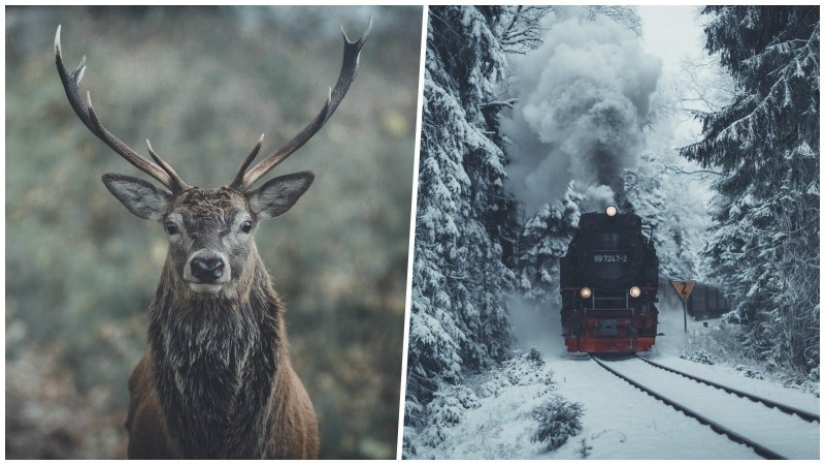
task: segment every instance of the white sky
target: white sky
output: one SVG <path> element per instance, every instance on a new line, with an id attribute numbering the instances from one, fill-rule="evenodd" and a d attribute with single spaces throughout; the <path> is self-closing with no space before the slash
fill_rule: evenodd
<path id="1" fill-rule="evenodd" d="M 649 53 L 662 59 L 665 73 L 677 72 L 681 62 L 687 55 L 694 56 L 703 54 L 704 34 L 697 20 L 700 6 L 695 5 L 683 6 L 661 6 L 641 5 L 636 7 L 643 21 L 643 39 L 644 49 Z"/>
<path id="2" fill-rule="evenodd" d="M 707 56 L 703 47 L 706 39 L 701 22 L 709 21 L 709 17 L 699 15 L 700 5 L 636 5 L 637 11 L 643 21 L 642 28 L 643 34 L 642 43 L 645 51 L 663 60 L 663 74 L 661 82 L 671 79 L 682 72 L 681 65 L 687 57 L 699 58 Z M 675 117 L 672 128 L 672 145 L 680 147 L 697 141 L 701 133 L 701 124 L 685 113 L 682 117 Z"/>

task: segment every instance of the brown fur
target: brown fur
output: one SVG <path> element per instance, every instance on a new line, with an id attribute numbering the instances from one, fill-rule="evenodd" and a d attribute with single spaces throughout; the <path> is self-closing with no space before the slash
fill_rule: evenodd
<path id="1" fill-rule="evenodd" d="M 174 212 L 187 226 L 185 236 L 170 242 L 170 249 L 151 309 L 147 352 L 135 368 L 129 382 L 131 401 L 126 425 L 129 432 L 128 457 L 137 459 L 160 458 L 272 458 L 313 459 L 318 457 L 319 441 L 316 419 L 310 399 L 290 363 L 282 305 L 274 291 L 252 238 L 239 234 L 237 238 L 224 234 L 221 242 L 216 239 L 238 215 L 248 214 L 245 197 L 237 192 L 191 188 L 170 203 L 168 216 Z M 213 247 L 225 246 L 232 270 L 232 279 L 218 295 L 193 293 L 181 279 L 180 262 L 205 241 Z"/>
<path id="2" fill-rule="evenodd" d="M 279 376 L 270 397 L 268 408 L 272 413 L 271 435 L 263 458 L 285 458 L 318 459 L 319 441 L 316 421 L 311 402 L 302 384 L 290 367 L 287 374 Z M 162 459 L 176 458 L 169 441 L 169 436 L 154 383 L 151 359 L 151 348 L 132 372 L 129 382 L 131 401 L 126 426 L 129 431 L 128 458 L 133 459 Z"/>
<path id="3" fill-rule="evenodd" d="M 137 178 L 109 173 L 102 177 L 107 188 L 130 212 L 144 219 L 161 222 L 169 235 L 169 252 L 151 308 L 147 352 L 135 369 L 129 381 L 131 400 L 127 422 L 130 458 L 317 458 L 319 443 L 316 420 L 309 397 L 289 362 L 286 332 L 282 318 L 283 310 L 251 238 L 258 220 L 284 215 L 315 179 L 310 172 L 295 173 L 272 179 L 253 191 L 250 187 L 320 130 L 341 102 L 355 77 L 361 49 L 372 26 L 372 19 L 360 39 L 351 42 L 344 33 L 344 55 L 339 77 L 322 110 L 299 134 L 252 168 L 251 164 L 263 144 L 263 135 L 242 164 L 230 185 L 217 189 L 203 189 L 185 184 L 172 168 L 148 146 L 153 162 L 143 158 L 103 127 L 92 107 L 90 97 L 83 99 L 78 86 L 85 70 L 85 57 L 71 74 L 64 66 L 58 25 L 54 44 L 55 62 L 63 87 L 74 111 L 87 128 L 123 158 L 161 184 L 163 189 Z"/>

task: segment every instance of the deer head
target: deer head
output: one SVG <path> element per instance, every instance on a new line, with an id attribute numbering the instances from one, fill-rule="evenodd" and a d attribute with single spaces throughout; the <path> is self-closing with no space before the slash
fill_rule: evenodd
<path id="1" fill-rule="evenodd" d="M 323 127 L 345 96 L 358 69 L 360 51 L 372 26 L 372 19 L 360 39 L 351 42 L 344 31 L 343 62 L 336 85 L 330 89 L 326 102 L 318 114 L 299 134 L 251 168 L 252 163 L 263 145 L 263 134 L 252 151 L 241 164 L 233 180 L 226 186 L 218 188 L 202 188 L 186 184 L 171 166 L 155 152 L 147 139 L 147 149 L 152 160 L 142 157 L 103 126 L 93 106 L 88 91 L 85 100 L 80 97 L 79 85 L 86 68 L 84 56 L 74 71 L 69 73 L 64 64 L 60 39 L 61 27 L 57 28 L 54 47 L 57 69 L 70 104 L 79 118 L 91 132 L 127 161 L 156 180 L 161 186 L 133 177 L 117 174 L 104 174 L 103 181 L 108 190 L 131 212 L 139 217 L 162 223 L 170 242 L 166 268 L 171 287 L 185 295 L 221 296 L 235 298 L 244 295 L 250 286 L 252 261 L 258 260 L 253 235 L 260 220 L 277 217 L 288 211 L 310 186 L 314 178 L 312 172 L 300 172 L 277 177 L 254 189 L 253 185 L 276 166 L 300 148 Z"/>

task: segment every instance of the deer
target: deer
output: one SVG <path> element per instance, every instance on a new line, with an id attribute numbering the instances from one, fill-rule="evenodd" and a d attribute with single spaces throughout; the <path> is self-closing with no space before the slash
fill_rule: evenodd
<path id="1" fill-rule="evenodd" d="M 263 134 L 228 185 L 217 188 L 203 188 L 187 184 L 146 140 L 149 159 L 140 155 L 103 126 L 93 106 L 89 91 L 83 99 L 78 88 L 86 68 L 86 56 L 70 74 L 63 63 L 60 25 L 56 30 L 54 47 L 57 70 L 70 105 L 86 128 L 126 161 L 155 180 L 159 186 L 137 177 L 108 173 L 101 176 L 106 189 L 134 215 L 161 224 L 168 239 L 168 250 L 155 294 L 150 304 L 146 351 L 129 378 L 130 401 L 126 423 L 128 434 L 127 457 L 135 459 L 160 458 L 273 458 L 316 459 L 319 453 L 319 434 L 315 413 L 307 391 L 291 365 L 283 306 L 256 247 L 254 235 L 260 221 L 281 216 L 289 210 L 312 184 L 315 175 L 308 171 L 278 176 L 253 189 L 256 182 L 310 140 L 327 122 L 346 95 L 357 73 L 361 50 L 372 27 L 372 18 L 360 39 L 351 41 L 342 27 L 344 43 L 343 60 L 338 78 L 319 113 L 295 137 L 250 168 L 263 144 Z"/>

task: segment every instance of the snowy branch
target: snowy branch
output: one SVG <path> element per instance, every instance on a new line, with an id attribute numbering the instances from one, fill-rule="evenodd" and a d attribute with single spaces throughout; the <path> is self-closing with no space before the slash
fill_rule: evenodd
<path id="1" fill-rule="evenodd" d="M 672 166 L 664 166 L 665 171 L 670 171 L 678 174 L 687 175 L 708 174 L 716 176 L 723 176 L 723 173 L 721 172 L 709 170 L 702 170 L 686 171 L 680 168 Z"/>
<path id="2" fill-rule="evenodd" d="M 509 99 L 502 101 L 497 100 L 488 102 L 483 105 L 482 108 L 486 108 L 505 107 L 512 109 L 518 101 L 517 97 L 516 98 Z"/>

